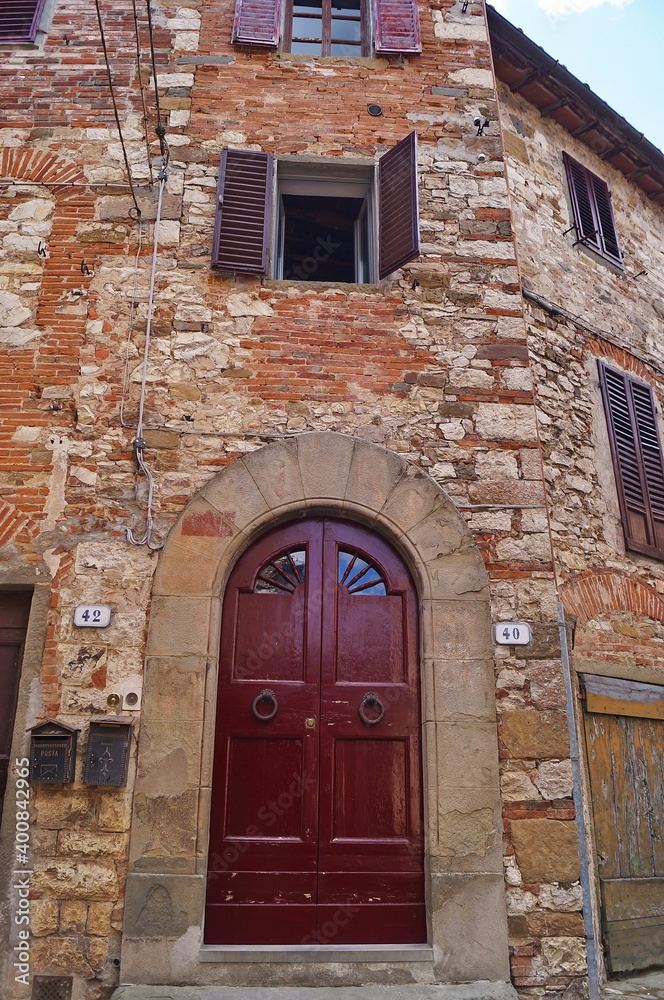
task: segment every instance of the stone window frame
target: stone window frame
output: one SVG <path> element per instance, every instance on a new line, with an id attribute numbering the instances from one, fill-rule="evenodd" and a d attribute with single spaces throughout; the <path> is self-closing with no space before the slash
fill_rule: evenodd
<path id="1" fill-rule="evenodd" d="M 378 957 L 369 946 L 355 951 L 325 945 L 306 957 L 299 948 L 278 956 L 273 949 L 219 947 L 212 956 L 202 945 L 219 637 L 224 586 L 237 557 L 270 527 L 304 516 L 340 516 L 365 525 L 387 538 L 409 565 L 419 596 L 423 718 L 423 754 L 429 954 L 408 954 L 408 945 L 388 949 L 380 967 L 388 977 L 394 961 L 417 982 L 425 960 L 433 981 L 448 983 L 489 980 L 508 990 L 509 974 L 498 751 L 488 580 L 482 557 L 460 512 L 432 479 L 389 450 L 359 439 L 331 432 L 309 432 L 265 446 L 237 459 L 209 481 L 188 504 L 166 541 L 155 575 L 149 629 L 127 887 L 121 973 L 125 981 L 148 984 L 239 985 L 266 984 L 339 985 L 338 972 L 372 983 Z"/>

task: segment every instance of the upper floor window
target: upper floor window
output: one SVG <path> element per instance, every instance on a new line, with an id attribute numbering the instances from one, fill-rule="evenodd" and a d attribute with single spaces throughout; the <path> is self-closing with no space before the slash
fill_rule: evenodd
<path id="1" fill-rule="evenodd" d="M 45 0 L 12 0 L 8 2 L 0 0 L 0 43 L 27 42 L 34 42 L 37 33 Z"/>
<path id="2" fill-rule="evenodd" d="M 608 428 L 626 548 L 664 560 L 664 462 L 660 441 L 655 398 L 651 387 L 599 362 L 599 373 Z"/>
<path id="3" fill-rule="evenodd" d="M 278 48 L 281 39 L 284 51 L 319 56 L 359 56 L 375 54 L 415 54 L 421 52 L 421 43 L 417 0 L 374 0 L 370 9 L 370 0 L 286 0 L 285 18 L 282 0 L 235 0 L 235 13 L 232 40 L 234 44 L 270 48 Z"/>
<path id="4" fill-rule="evenodd" d="M 224 148 L 221 159 L 212 258 L 212 267 L 232 272 L 299 280 L 367 283 L 386 276 L 419 254 L 416 133 L 412 132 L 374 162 L 349 164 L 320 157 L 308 160 L 296 157 L 278 161 L 269 153 Z"/>
<path id="5" fill-rule="evenodd" d="M 565 153 L 564 158 L 573 213 L 573 219 L 578 241 L 619 266 L 623 264 L 611 203 L 611 197 L 607 183 Z"/>

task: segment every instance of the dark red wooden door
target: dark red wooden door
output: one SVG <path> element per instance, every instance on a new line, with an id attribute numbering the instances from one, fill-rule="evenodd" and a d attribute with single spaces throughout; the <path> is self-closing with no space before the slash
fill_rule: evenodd
<path id="1" fill-rule="evenodd" d="M 22 656 L 32 596 L 31 592 L 1 592 L 0 597 L 0 813 L 9 771 L 10 755 L 18 696 Z"/>
<path id="2" fill-rule="evenodd" d="M 310 519 L 279 528 L 260 539 L 241 557 L 230 577 L 224 600 L 206 911 L 207 943 L 280 944 L 401 943 L 425 941 L 419 692 L 416 595 L 408 571 L 389 545 L 369 530 L 331 519 Z"/>

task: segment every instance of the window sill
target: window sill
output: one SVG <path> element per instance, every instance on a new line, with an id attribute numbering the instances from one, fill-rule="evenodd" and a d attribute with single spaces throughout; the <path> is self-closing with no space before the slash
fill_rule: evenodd
<path id="1" fill-rule="evenodd" d="M 347 292 L 361 292 L 369 294 L 385 294 L 385 288 L 384 284 L 370 283 L 356 283 L 332 281 L 323 281 L 287 279 L 264 279 L 263 283 L 264 287 L 279 289 L 287 287 L 293 287 L 301 291 L 335 289 Z"/>
<path id="2" fill-rule="evenodd" d="M 609 269 L 615 274 L 619 276 L 623 276 L 627 273 L 625 266 L 620 264 L 611 258 L 605 256 L 595 249 L 579 241 L 575 248 L 579 250 L 589 257 L 597 263 Z"/>
<path id="3" fill-rule="evenodd" d="M 278 52 L 271 55 L 279 62 L 310 63 L 315 62 L 316 65 L 330 66 L 337 65 L 354 65 L 378 68 L 383 68 L 389 66 L 389 56 L 368 56 L 364 57 L 356 56 L 318 56 L 310 54 Z"/>

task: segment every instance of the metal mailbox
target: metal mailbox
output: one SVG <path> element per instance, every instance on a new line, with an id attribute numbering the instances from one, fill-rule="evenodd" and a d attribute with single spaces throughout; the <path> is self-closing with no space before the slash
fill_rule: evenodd
<path id="1" fill-rule="evenodd" d="M 132 723 L 130 719 L 114 716 L 91 721 L 83 774 L 83 784 L 103 786 L 124 786 L 127 782 L 128 762 L 131 743 Z"/>
<path id="2" fill-rule="evenodd" d="M 31 735 L 30 758 L 30 773 L 32 782 L 53 783 L 71 783 L 74 779 L 77 737 L 78 729 L 48 718 L 46 721 L 28 730 Z"/>

